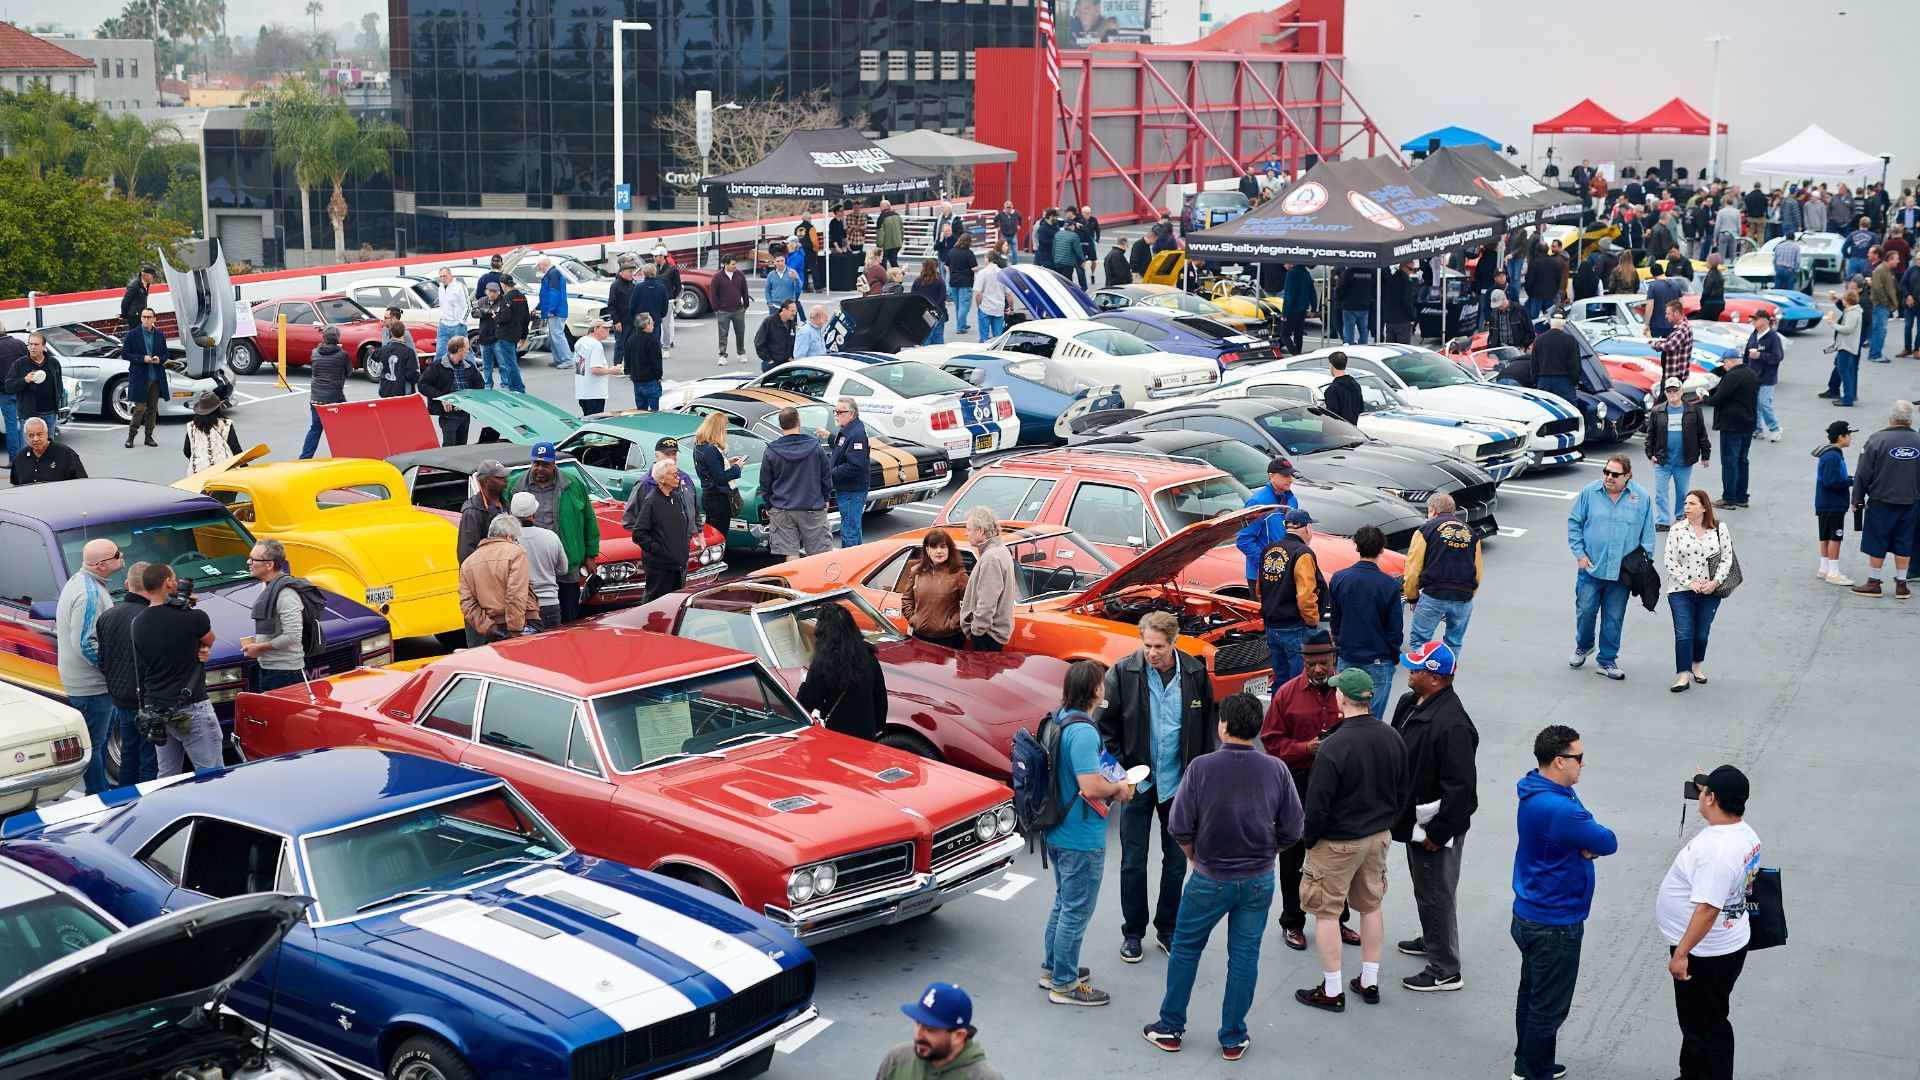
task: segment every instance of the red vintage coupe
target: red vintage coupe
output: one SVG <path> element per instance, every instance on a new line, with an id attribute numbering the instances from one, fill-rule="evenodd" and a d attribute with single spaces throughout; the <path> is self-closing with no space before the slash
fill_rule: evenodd
<path id="1" fill-rule="evenodd" d="M 585 852 L 678 878 L 733 898 L 810 942 L 917 917 L 996 880 L 1021 844 L 1007 787 L 947 765 L 834 733 L 811 721 L 776 678 L 751 656 L 693 641 L 624 628 L 591 624 L 383 668 L 374 668 L 284 691 L 240 695 L 236 729 L 250 758 L 321 747 L 368 746 L 438 757 L 503 776 Z"/>
<path id="2" fill-rule="evenodd" d="M 1004 781 L 1011 779 L 1010 750 L 1014 732 L 1023 727 L 1032 731 L 1057 702 L 1069 662 L 1048 655 L 958 651 L 904 634 L 864 597 L 850 588 L 811 594 L 767 582 L 730 582 L 716 586 L 673 593 L 637 608 L 604 617 L 604 623 L 654 631 L 753 653 L 796 694 L 813 656 L 818 615 L 829 603 L 845 605 L 875 650 L 883 670 L 889 708 L 879 742 Z"/>
<path id="3" fill-rule="evenodd" d="M 228 351 L 228 366 L 235 375 L 252 375 L 264 365 L 276 364 L 280 354 L 279 318 L 286 317 L 285 356 L 289 367 L 308 365 L 314 350 L 321 344 L 321 331 L 330 325 L 340 332 L 340 346 L 353 358 L 354 367 L 377 383 L 382 368 L 375 354 L 381 343 L 382 324 L 377 315 L 345 295 L 325 293 L 284 297 L 258 304 L 251 311 L 257 329 L 253 336 L 236 338 Z M 437 343 L 433 327 L 415 325 L 406 327 L 417 349 L 431 356 Z"/>

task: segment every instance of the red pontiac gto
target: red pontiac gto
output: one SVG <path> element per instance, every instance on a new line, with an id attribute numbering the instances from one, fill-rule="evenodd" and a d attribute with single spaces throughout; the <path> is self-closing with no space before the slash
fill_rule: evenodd
<path id="1" fill-rule="evenodd" d="M 818 941 L 912 918 L 995 881 L 1021 845 L 1007 788 L 993 781 L 882 745 L 841 736 L 811 722 L 788 693 L 752 656 L 693 641 L 611 626 L 587 625 L 462 651 L 438 659 L 369 669 L 288 691 L 240 695 L 236 729 L 250 758 L 321 747 L 364 746 L 405 751 L 468 765 L 506 778 L 585 853 L 653 870 L 736 899 L 806 940 Z"/>
<path id="2" fill-rule="evenodd" d="M 812 658 L 818 614 L 827 604 L 844 604 L 875 650 L 884 673 L 889 709 L 879 742 L 1003 781 L 1011 780 L 1010 751 L 1014 732 L 1022 727 L 1032 731 L 1057 702 L 1069 662 L 1039 654 L 966 652 L 922 641 L 900 631 L 866 599 L 851 588 L 810 595 L 779 584 L 739 581 L 670 594 L 637 608 L 604 617 L 603 623 L 649 630 L 753 653 L 796 694 Z"/>

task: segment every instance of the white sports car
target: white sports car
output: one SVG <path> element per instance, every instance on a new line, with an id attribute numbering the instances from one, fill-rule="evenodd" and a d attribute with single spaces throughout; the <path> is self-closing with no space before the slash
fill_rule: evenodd
<path id="1" fill-rule="evenodd" d="M 1010 393 L 1003 387 L 978 388 L 928 362 L 898 359 L 884 354 L 832 353 L 784 363 L 760 375 L 721 376 L 671 386 L 662 395 L 661 409 L 681 409 L 704 395 L 744 387 L 769 387 L 828 401 L 844 396 L 858 400 L 861 418 L 874 433 L 947 450 L 956 476 L 964 474 L 973 455 L 1015 447 L 1021 430 Z"/>
<path id="2" fill-rule="evenodd" d="M 0 703 L 9 719 L 0 734 L 0 817 L 31 809 L 38 804 L 58 800 L 82 779 L 94 748 L 81 713 L 69 705 L 10 684 L 0 683 Z"/>
<path id="3" fill-rule="evenodd" d="M 1802 249 L 1801 268 L 1790 288 L 1804 292 L 1810 291 L 1813 282 L 1823 274 L 1837 281 L 1842 276 L 1844 265 L 1844 237 L 1834 233 L 1802 233 L 1798 241 Z M 1773 259 L 1774 251 L 1784 238 L 1777 237 L 1737 257 L 1730 269 L 1731 275 L 1745 280 L 1757 288 L 1773 288 L 1775 281 Z"/>
<path id="4" fill-rule="evenodd" d="M 1356 425 L 1371 438 L 1389 444 L 1451 452 L 1486 469 L 1496 482 L 1517 478 L 1531 465 L 1533 458 L 1526 446 L 1529 434 L 1521 428 L 1415 407 L 1378 376 L 1363 372 L 1354 374 L 1363 394 L 1363 411 Z M 1289 369 L 1276 361 L 1228 371 L 1228 385 L 1195 396 L 1197 400 L 1233 398 L 1277 398 L 1324 406 L 1324 393 L 1333 376 L 1327 371 Z"/>
<path id="5" fill-rule="evenodd" d="M 1459 364 L 1431 350 L 1410 345 L 1342 345 L 1352 374 L 1369 373 L 1379 377 L 1383 383 L 1417 407 L 1519 427 L 1530 433 L 1527 448 L 1533 452 L 1536 467 L 1569 464 L 1583 459 L 1578 448 L 1585 438 L 1584 421 L 1579 410 L 1551 393 L 1479 381 Z M 1293 369 L 1326 371 L 1328 355 L 1336 349 L 1326 348 L 1280 362 Z"/>
<path id="6" fill-rule="evenodd" d="M 122 357 L 121 340 L 101 333 L 86 324 L 78 322 L 41 327 L 49 350 L 62 367 L 64 401 L 58 417 L 62 425 L 77 414 L 100 416 L 107 424 L 128 423 L 133 411 L 126 392 L 130 364 Z M 224 368 L 216 370 L 212 378 L 190 379 L 176 347 L 173 358 L 167 363 L 169 398 L 160 401 L 160 416 L 191 417 L 195 403 L 205 391 L 215 391 L 224 399 L 231 393 L 231 381 Z M 11 335 L 25 342 L 31 331 L 19 330 Z"/>
<path id="7" fill-rule="evenodd" d="M 995 338 L 975 346 L 964 342 L 904 349 L 899 354 L 902 358 L 941 364 L 963 353 L 991 352 L 1048 358 L 1091 384 L 1116 384 L 1129 408 L 1151 401 L 1197 393 L 1220 385 L 1220 366 L 1215 360 L 1164 352 L 1136 336 L 1110 324 L 1075 318 L 1028 319 Z"/>

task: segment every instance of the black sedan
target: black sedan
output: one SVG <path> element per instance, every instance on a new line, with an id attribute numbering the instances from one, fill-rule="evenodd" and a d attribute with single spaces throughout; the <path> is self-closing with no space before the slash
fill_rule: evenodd
<path id="1" fill-rule="evenodd" d="M 1303 478 L 1377 491 L 1422 508 L 1435 493 L 1448 493 L 1479 536 L 1495 533 L 1496 483 L 1486 471 L 1456 455 L 1371 441 L 1360 429 L 1317 407 L 1274 403 L 1270 398 L 1198 401 L 1142 414 L 1127 412 L 1110 413 L 1114 422 L 1101 424 L 1092 416 L 1086 433 L 1095 437 L 1147 432 L 1189 430 L 1216 434 L 1249 446 L 1259 453 L 1289 457 Z"/>

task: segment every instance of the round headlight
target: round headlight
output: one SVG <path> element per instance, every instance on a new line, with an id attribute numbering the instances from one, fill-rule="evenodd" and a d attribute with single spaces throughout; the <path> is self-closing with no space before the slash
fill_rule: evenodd
<path id="1" fill-rule="evenodd" d="M 1003 805 L 996 811 L 996 818 L 999 832 L 1003 835 L 1010 834 L 1015 830 L 1017 823 L 1015 811 L 1011 805 Z"/>
<path id="2" fill-rule="evenodd" d="M 833 863 L 824 863 L 813 868 L 813 879 L 816 896 L 824 896 L 832 892 L 837 882 L 837 869 Z"/>
<path id="3" fill-rule="evenodd" d="M 996 834 L 997 824 L 997 819 L 993 811 L 980 815 L 976 820 L 975 829 L 977 838 L 983 843 L 992 840 Z"/>
<path id="4" fill-rule="evenodd" d="M 790 903 L 797 904 L 805 903 L 815 895 L 815 887 L 813 873 L 810 868 L 800 868 L 790 874 L 787 892 Z"/>

